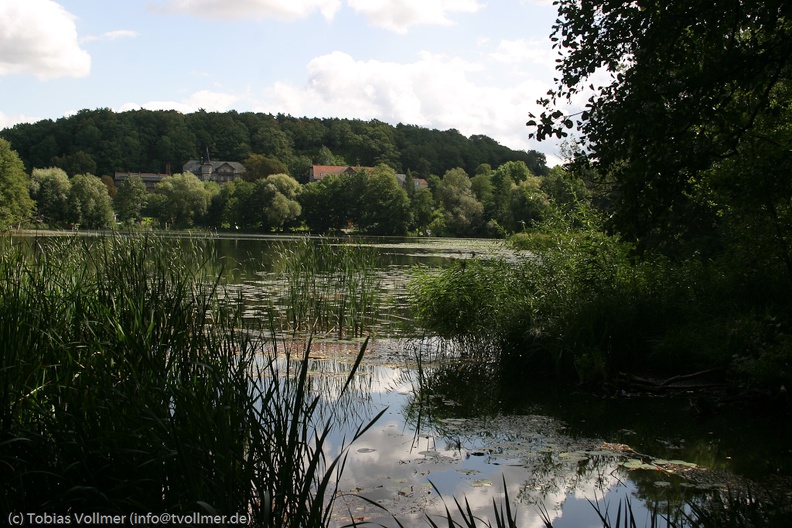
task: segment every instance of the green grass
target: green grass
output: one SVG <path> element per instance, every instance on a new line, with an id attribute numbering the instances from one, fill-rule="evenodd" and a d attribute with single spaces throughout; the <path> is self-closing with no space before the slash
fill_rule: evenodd
<path id="1" fill-rule="evenodd" d="M 310 388 L 308 350 L 293 358 L 261 329 L 243 328 L 239 303 L 225 296 L 209 241 L 167 241 L 151 236 L 115 236 L 98 239 L 1 239 L 0 250 L 0 506 L 4 511 L 93 512 L 189 512 L 248 513 L 256 526 L 325 526 L 330 518 L 334 486 L 344 464 L 345 451 L 329 460 L 323 452 L 333 419 L 320 419 L 317 409 L 319 398 Z M 365 348 L 365 343 L 342 391 L 346 391 Z M 364 432 L 364 425 L 349 440 Z"/>

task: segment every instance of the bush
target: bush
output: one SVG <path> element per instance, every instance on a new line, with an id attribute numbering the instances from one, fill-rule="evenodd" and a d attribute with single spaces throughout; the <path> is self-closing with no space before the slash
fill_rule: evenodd
<path id="1" fill-rule="evenodd" d="M 451 268 L 435 274 L 417 271 L 410 288 L 417 324 L 446 337 L 475 334 L 495 343 L 499 354 L 520 362 L 525 372 L 551 372 L 597 385 L 608 381 L 619 371 L 659 375 L 671 375 L 718 368 L 725 378 L 731 373 L 742 386 L 774 388 L 789 384 L 789 363 L 792 358 L 784 297 L 789 287 L 775 282 L 775 291 L 757 294 L 770 288 L 746 270 L 736 270 L 725 260 L 708 262 L 696 259 L 677 262 L 647 253 L 638 258 L 630 245 L 591 227 L 574 229 L 547 223 L 543 229 L 516 234 L 510 240 L 518 255 L 516 261 L 469 262 L 466 267 Z M 756 328 L 754 313 L 764 314 L 772 323 Z"/>

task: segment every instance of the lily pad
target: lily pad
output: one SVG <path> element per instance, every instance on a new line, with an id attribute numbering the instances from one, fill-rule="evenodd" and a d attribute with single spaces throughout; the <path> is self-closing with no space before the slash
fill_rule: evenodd
<path id="1" fill-rule="evenodd" d="M 620 464 L 627 469 L 632 470 L 640 469 L 651 470 L 659 470 L 658 466 L 651 464 L 646 463 L 638 459 L 628 459 Z"/>
<path id="2" fill-rule="evenodd" d="M 584 452 L 576 451 L 578 452 L 566 452 L 559 454 L 559 458 L 563 459 L 564 461 L 569 462 L 576 464 L 585 461 L 589 459 L 589 456 Z"/>
<path id="3" fill-rule="evenodd" d="M 671 460 L 667 463 L 671 465 L 683 466 L 689 468 L 698 468 L 697 464 L 680 460 Z"/>

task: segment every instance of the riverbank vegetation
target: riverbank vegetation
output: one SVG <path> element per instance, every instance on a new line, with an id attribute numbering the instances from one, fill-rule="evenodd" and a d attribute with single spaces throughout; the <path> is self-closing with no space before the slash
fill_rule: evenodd
<path id="1" fill-rule="evenodd" d="M 772 267 L 755 268 L 736 265 L 733 253 L 709 260 L 691 259 L 676 261 L 657 253 L 636 257 L 633 245 L 593 227 L 566 229 L 551 225 L 513 237 L 510 243 L 519 250 L 517 259 L 472 260 L 440 271 L 417 269 L 410 287 L 417 324 L 443 336 L 471 341 L 473 335 L 490 345 L 477 347 L 496 351 L 509 369 L 531 374 L 553 374 L 596 387 L 607 386 L 651 392 L 653 379 L 659 392 L 663 381 L 674 376 L 702 373 L 686 387 L 727 383 L 735 390 L 764 393 L 782 404 L 786 388 L 792 381 L 788 364 L 792 356 L 788 331 L 789 289 L 782 262 Z"/>
<path id="2" fill-rule="evenodd" d="M 3 239 L 0 243 L 0 450 L 0 506 L 6 512 L 168 513 L 246 514 L 255 526 L 326 526 L 332 510 L 334 486 L 343 467 L 344 447 L 335 458 L 324 451 L 332 420 L 317 414 L 317 398 L 308 375 L 308 350 L 295 352 L 266 333 L 266 328 L 243 328 L 237 301 L 224 294 L 211 246 L 195 240 L 175 241 L 142 236 L 95 239 Z M 361 427 L 350 441 L 366 429 Z"/>
<path id="3" fill-rule="evenodd" d="M 273 293 L 277 299 L 271 311 L 271 318 L 281 331 L 287 331 L 293 335 L 300 333 L 308 335 L 332 335 L 340 339 L 362 337 L 366 334 L 370 335 L 377 321 L 381 299 L 379 279 L 376 274 L 377 260 L 375 253 L 369 248 L 348 244 L 333 244 L 327 239 L 318 240 L 303 239 L 296 242 L 282 245 L 275 250 L 278 255 L 274 273 L 281 278 Z"/>

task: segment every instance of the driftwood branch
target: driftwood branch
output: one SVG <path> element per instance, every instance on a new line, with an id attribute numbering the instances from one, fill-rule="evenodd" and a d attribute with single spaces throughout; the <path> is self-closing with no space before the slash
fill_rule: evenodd
<path id="1" fill-rule="evenodd" d="M 619 373 L 617 380 L 617 384 L 622 387 L 630 387 L 641 390 L 656 392 L 667 392 L 681 390 L 699 389 L 721 387 L 725 384 L 718 382 L 713 382 L 707 379 L 707 376 L 716 372 L 721 369 L 715 368 L 688 374 L 678 375 L 665 379 L 658 379 L 648 378 L 626 373 Z"/>

